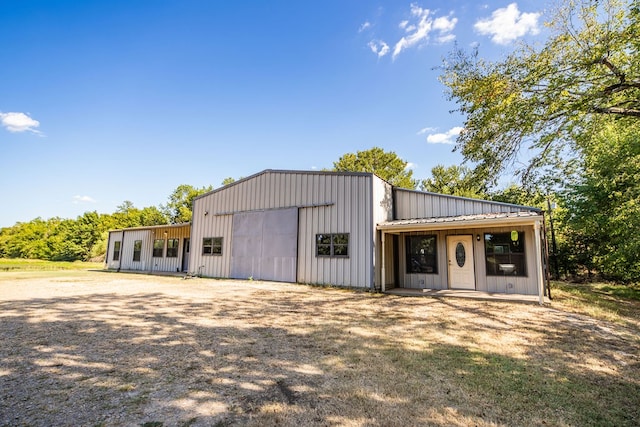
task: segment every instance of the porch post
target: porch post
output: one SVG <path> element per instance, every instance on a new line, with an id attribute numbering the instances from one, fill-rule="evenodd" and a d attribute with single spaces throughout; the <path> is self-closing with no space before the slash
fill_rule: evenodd
<path id="1" fill-rule="evenodd" d="M 381 291 L 384 293 L 386 290 L 385 276 L 386 274 L 386 252 L 385 235 L 385 231 L 381 229 L 381 248 L 382 252 L 381 257 Z"/>
<path id="2" fill-rule="evenodd" d="M 534 224 L 535 246 L 537 270 L 537 280 L 539 300 L 539 304 L 542 305 L 544 302 L 544 281 L 543 274 L 542 255 L 541 242 L 540 221 L 536 220 Z"/>

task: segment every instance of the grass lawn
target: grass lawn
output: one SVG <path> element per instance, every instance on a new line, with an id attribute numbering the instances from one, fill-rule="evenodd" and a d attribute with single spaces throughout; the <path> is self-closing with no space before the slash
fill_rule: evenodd
<path id="1" fill-rule="evenodd" d="M 640 329 L 636 319 L 640 301 L 604 285 L 583 290 L 555 283 L 554 302 L 549 306 L 446 298 L 402 297 L 288 284 L 165 277 L 74 270 L 65 276 L 33 276 L 28 272 L 0 273 L 0 425 L 301 426 L 530 426 L 636 426 L 640 424 Z M 607 307 L 589 296 L 606 292 Z M 20 276 L 22 287 L 12 286 Z"/>
<path id="2" fill-rule="evenodd" d="M 76 262 L 52 261 L 24 259 L 8 258 L 0 258 L 0 272 L 19 271 L 44 271 L 67 270 L 78 270 L 101 269 L 105 266 L 103 263 L 88 262 L 74 261 Z"/>

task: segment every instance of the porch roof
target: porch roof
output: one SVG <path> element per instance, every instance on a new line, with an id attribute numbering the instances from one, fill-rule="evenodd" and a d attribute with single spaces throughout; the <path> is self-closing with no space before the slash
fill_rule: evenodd
<path id="1" fill-rule="evenodd" d="M 377 224 L 377 229 L 392 233 L 429 230 L 446 229 L 475 228 L 494 226 L 532 225 L 537 222 L 541 222 L 543 217 L 541 212 L 533 211 L 522 211 L 518 212 L 508 212 L 465 215 L 445 217 L 407 219 L 389 221 Z"/>

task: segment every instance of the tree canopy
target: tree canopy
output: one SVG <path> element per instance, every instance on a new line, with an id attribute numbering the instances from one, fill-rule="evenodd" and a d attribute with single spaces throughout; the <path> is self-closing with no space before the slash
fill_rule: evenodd
<path id="1" fill-rule="evenodd" d="M 413 171 L 408 168 L 408 163 L 402 159 L 394 152 L 385 152 L 382 148 L 376 147 L 367 150 L 344 154 L 338 161 L 334 162 L 334 171 L 343 172 L 368 172 L 373 173 L 392 184 L 399 187 L 411 189 L 415 189 L 417 185 L 417 181 L 412 178 Z"/>
<path id="2" fill-rule="evenodd" d="M 483 181 L 477 180 L 470 169 L 465 166 L 454 165 L 447 167 L 443 165 L 437 165 L 431 169 L 431 177 L 421 181 L 420 188 L 424 191 L 428 191 L 443 194 L 475 198 L 485 198 L 487 189 Z"/>
<path id="3" fill-rule="evenodd" d="M 168 217 L 170 222 L 174 224 L 190 222 L 192 217 L 193 201 L 195 198 L 205 193 L 213 190 L 213 186 L 206 186 L 199 188 L 186 184 L 181 184 L 171 194 L 166 205 L 161 205 L 162 212 Z"/>
<path id="4" fill-rule="evenodd" d="M 547 172 L 562 171 L 558 167 L 582 155 L 591 134 L 602 126 L 601 117 L 616 117 L 622 120 L 637 121 L 640 115 L 640 7 L 635 0 L 567 0 L 549 16 L 547 24 L 552 34 L 541 48 L 523 44 L 503 60 L 492 62 L 482 59 L 477 48 L 471 53 L 456 48 L 444 62 L 441 80 L 448 89 L 448 97 L 457 103 L 457 111 L 465 116 L 464 131 L 458 136 L 457 147 L 465 158 L 477 164 L 476 173 L 495 181 L 501 172 L 510 169 L 526 182 L 536 177 L 534 173 L 548 167 Z"/>

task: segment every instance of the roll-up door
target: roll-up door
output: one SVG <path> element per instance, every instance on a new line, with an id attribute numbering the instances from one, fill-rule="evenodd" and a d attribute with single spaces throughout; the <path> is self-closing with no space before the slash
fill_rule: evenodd
<path id="1" fill-rule="evenodd" d="M 298 220 L 298 209 L 294 208 L 240 213 L 233 214 L 231 273 L 231 278 L 266 280 L 296 283 L 297 262 Z"/>

